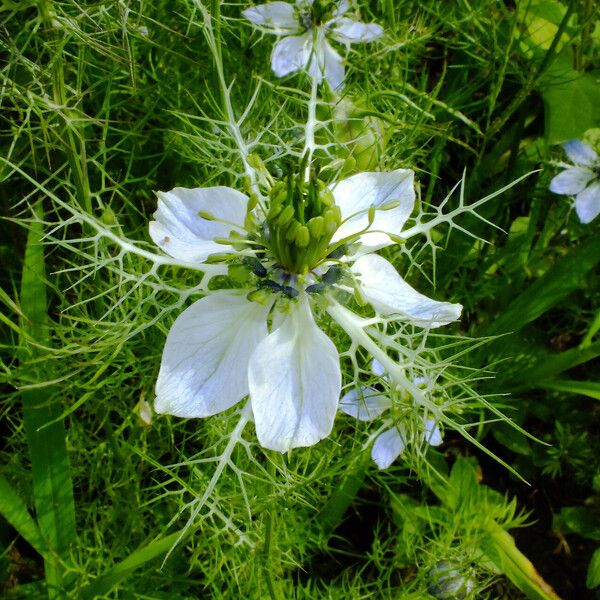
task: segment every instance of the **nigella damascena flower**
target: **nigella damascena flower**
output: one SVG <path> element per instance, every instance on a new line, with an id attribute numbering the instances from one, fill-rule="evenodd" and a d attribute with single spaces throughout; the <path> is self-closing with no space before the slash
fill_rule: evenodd
<path id="1" fill-rule="evenodd" d="M 369 386 L 360 386 L 360 387 L 352 389 L 343 396 L 340 402 L 340 410 L 345 413 L 361 421 L 372 421 L 388 410 L 393 410 L 395 404 L 389 394 L 385 394 Z M 372 447 L 371 456 L 380 469 L 387 469 L 403 452 L 410 440 L 409 433 L 403 424 L 392 420 L 393 425 L 377 436 Z M 429 418 L 422 418 L 417 435 L 430 446 L 439 446 L 443 441 L 439 426 L 435 419 Z M 373 375 L 380 376 L 384 381 L 389 382 L 389 377 L 385 372 L 382 365 L 375 359 L 372 365 Z M 419 387 L 426 381 L 422 378 L 417 378 L 412 382 Z"/>
<path id="2" fill-rule="evenodd" d="M 264 32 L 284 36 L 274 46 L 271 58 L 272 69 L 277 76 L 282 77 L 296 71 L 306 69 L 310 76 L 320 82 L 325 77 L 333 89 L 340 87 L 343 82 L 345 73 L 341 57 L 327 40 L 330 38 L 347 46 L 353 43 L 374 41 L 383 35 L 383 28 L 377 24 L 365 24 L 347 16 L 351 4 L 345 0 L 337 3 L 314 0 L 299 0 L 294 4 L 283 2 L 271 2 L 250 8 L 243 11 L 244 16 Z"/>
<path id="3" fill-rule="evenodd" d="M 150 236 L 166 253 L 189 264 L 223 261 L 235 286 L 211 292 L 185 310 L 174 323 L 167 337 L 156 387 L 155 411 L 185 417 L 205 417 L 224 411 L 249 395 L 259 443 L 264 447 L 280 451 L 313 444 L 330 435 L 342 388 L 338 349 L 317 324 L 314 316 L 333 294 L 346 295 L 356 289 L 380 314 L 396 316 L 421 326 L 436 327 L 459 318 L 461 305 L 435 301 L 423 296 L 403 281 L 389 261 L 371 252 L 393 243 L 388 233 L 399 234 L 414 206 L 413 171 L 401 169 L 390 172 L 358 174 L 327 186 L 313 171 L 306 182 L 304 164 L 299 171 L 271 188 L 266 201 L 259 202 L 229 187 L 177 188 L 159 195 L 158 208 L 150 225 Z"/>
<path id="4" fill-rule="evenodd" d="M 560 164 L 566 169 L 552 179 L 549 189 L 554 193 L 575 196 L 575 209 L 581 222 L 586 224 L 592 221 L 600 212 L 600 158 L 590 146 L 578 140 L 572 140 L 563 144 L 563 148 L 574 165 Z"/>

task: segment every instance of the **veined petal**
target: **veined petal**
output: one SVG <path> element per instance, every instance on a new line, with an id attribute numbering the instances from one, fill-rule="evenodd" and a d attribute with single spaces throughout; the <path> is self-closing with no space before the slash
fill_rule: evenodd
<path id="1" fill-rule="evenodd" d="M 387 469 L 402 453 L 406 445 L 406 435 L 403 429 L 396 426 L 385 431 L 378 436 L 373 445 L 371 455 L 373 459 L 380 469 Z"/>
<path id="2" fill-rule="evenodd" d="M 167 413 L 182 417 L 207 417 L 228 409 L 248 394 L 248 364 L 252 353 L 258 344 L 268 336 L 267 317 L 271 306 L 250 302 L 242 295 L 226 292 L 209 295 L 188 307 L 175 321 L 167 337 L 156 387 L 155 411 L 159 413 Z"/>
<path id="3" fill-rule="evenodd" d="M 379 255 L 369 254 L 361 257 L 353 264 L 352 270 L 360 282 L 362 291 L 375 310 L 381 314 L 386 315 L 397 313 L 402 315 L 413 324 L 424 327 L 440 327 L 458 319 L 462 309 L 461 305 L 433 300 L 419 293 L 401 278 L 391 263 Z"/>
<path id="4" fill-rule="evenodd" d="M 570 195 L 574 195 L 580 192 L 586 187 L 590 180 L 594 178 L 594 173 L 590 168 L 574 166 L 566 169 L 554 177 L 551 181 L 549 188 L 553 193 Z"/>
<path id="5" fill-rule="evenodd" d="M 323 77 L 327 80 L 332 89 L 338 89 L 343 83 L 345 75 L 345 71 L 341 57 L 333 48 L 325 38 L 322 31 L 321 31 L 313 54 L 310 61 L 309 70 L 309 74 L 318 81 L 322 81 Z"/>
<path id="6" fill-rule="evenodd" d="M 578 165 L 591 166 L 600 160 L 596 152 L 587 144 L 579 140 L 570 140 L 563 144 L 563 148 L 571 160 L 573 162 Z"/>
<path id="7" fill-rule="evenodd" d="M 425 419 L 424 422 L 424 438 L 427 443 L 433 447 L 441 445 L 443 442 L 441 431 L 435 419 Z"/>
<path id="8" fill-rule="evenodd" d="M 331 186 L 334 198 L 341 211 L 343 222 L 331 240 L 335 242 L 365 229 L 368 225 L 368 213 L 371 206 L 378 207 L 396 201 L 398 205 L 387 210 L 377 210 L 370 231 L 360 236 L 360 242 L 367 247 L 379 248 L 393 243 L 386 233 L 400 234 L 402 228 L 413 210 L 415 198 L 414 185 L 414 171 L 407 169 L 400 169 L 389 172 L 367 172 L 354 175 Z"/>
<path id="9" fill-rule="evenodd" d="M 371 421 L 380 415 L 392 405 L 390 399 L 374 389 L 366 386 L 362 386 L 358 388 L 354 388 L 345 394 L 340 401 L 340 410 L 345 413 L 357 419 L 364 421 Z"/>
<path id="10" fill-rule="evenodd" d="M 231 231 L 243 232 L 243 225 L 247 210 L 248 196 L 229 187 L 218 186 L 205 188 L 175 188 L 168 192 L 158 192 L 158 207 L 149 226 L 149 232 L 153 241 L 168 254 L 175 258 L 191 262 L 204 262 L 210 254 L 226 251 L 228 247 L 213 242 L 216 237 L 228 237 Z M 207 220 L 199 215 L 200 210 L 211 214 L 216 220 Z"/>
<path id="11" fill-rule="evenodd" d="M 259 441 L 263 447 L 283 452 L 295 447 L 309 446 L 328 436 L 331 431 L 338 405 L 341 388 L 341 376 L 338 351 L 333 343 L 317 326 L 311 313 L 308 300 L 305 296 L 295 305 L 280 327 L 272 333 L 258 345 L 250 360 L 249 371 L 250 397 Z"/>
<path id="12" fill-rule="evenodd" d="M 274 45 L 271 57 L 272 70 L 278 77 L 282 77 L 296 71 L 304 68 L 307 66 L 312 49 L 312 38 L 310 32 L 300 36 L 291 36 L 285 37 L 280 40 Z"/>
<path id="13" fill-rule="evenodd" d="M 366 24 L 346 17 L 342 17 L 335 20 L 330 32 L 336 40 L 346 44 L 361 42 L 370 42 L 375 40 L 383 35 L 384 30 L 381 25 L 374 23 Z"/>
<path id="14" fill-rule="evenodd" d="M 575 208 L 580 221 L 585 224 L 591 222 L 600 212 L 600 182 L 595 182 L 584 190 L 577 194 L 575 201 Z"/>
<path id="15" fill-rule="evenodd" d="M 279 34 L 296 32 L 300 30 L 299 23 L 295 15 L 295 6 L 286 2 L 275 1 L 252 7 L 242 11 L 242 14 L 255 25 L 269 33 Z"/>

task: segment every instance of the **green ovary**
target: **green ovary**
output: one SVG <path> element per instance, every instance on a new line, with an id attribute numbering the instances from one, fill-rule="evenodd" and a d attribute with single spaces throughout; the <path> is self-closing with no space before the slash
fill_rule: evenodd
<path id="1" fill-rule="evenodd" d="M 303 275 L 323 261 L 328 255 L 330 242 L 341 221 L 340 209 L 334 204 L 333 196 L 324 183 L 312 172 L 308 182 L 303 181 L 302 168 L 300 174 L 288 177 L 287 181 L 275 184 L 270 192 L 270 206 L 267 216 L 267 222 L 269 234 L 268 244 L 275 259 L 284 269 L 291 273 Z"/>

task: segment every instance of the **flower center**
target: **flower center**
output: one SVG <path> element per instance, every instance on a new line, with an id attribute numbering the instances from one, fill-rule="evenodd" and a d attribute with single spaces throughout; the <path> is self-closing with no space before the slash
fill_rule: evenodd
<path id="1" fill-rule="evenodd" d="M 298 174 L 290 173 L 286 181 L 275 184 L 270 192 L 270 206 L 266 219 L 266 242 L 275 260 L 289 273 L 304 275 L 322 262 L 329 254 L 329 244 L 333 235 L 341 223 L 341 214 L 339 208 L 335 205 L 333 196 L 323 181 L 319 180 L 317 172 L 311 170 L 309 180 L 304 181 L 305 161 L 302 161 Z"/>
<path id="2" fill-rule="evenodd" d="M 319 26 L 331 19 L 335 6 L 335 2 L 324 2 L 317 0 L 315 0 L 312 4 L 304 3 L 299 7 L 298 16 L 298 21 L 301 27 L 306 31 Z"/>

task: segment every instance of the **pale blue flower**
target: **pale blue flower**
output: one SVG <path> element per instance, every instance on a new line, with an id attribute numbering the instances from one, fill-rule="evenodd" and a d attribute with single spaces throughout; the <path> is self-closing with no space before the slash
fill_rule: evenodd
<path id="1" fill-rule="evenodd" d="M 581 222 L 585 224 L 590 223 L 600 212 L 600 159 L 595 151 L 588 145 L 578 140 L 572 140 L 563 144 L 563 148 L 574 165 L 561 164 L 565 169 L 553 178 L 549 187 L 550 191 L 559 194 L 575 196 L 575 210 Z"/>

